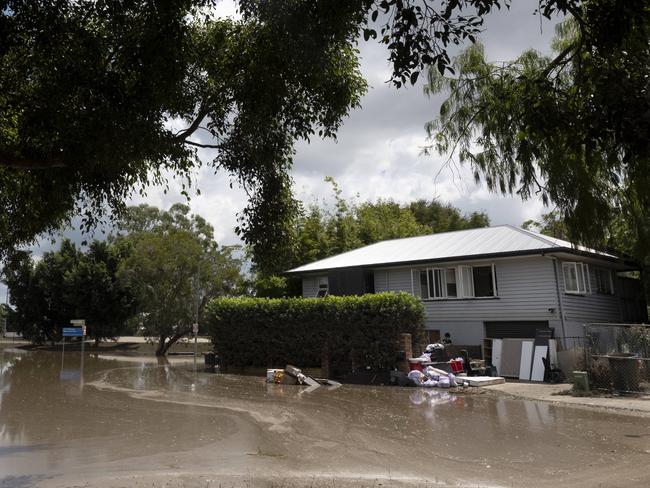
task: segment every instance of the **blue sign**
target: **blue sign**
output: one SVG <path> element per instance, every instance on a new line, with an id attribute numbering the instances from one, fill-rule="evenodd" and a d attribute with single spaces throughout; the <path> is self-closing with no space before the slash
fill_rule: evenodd
<path id="1" fill-rule="evenodd" d="M 62 330 L 62 336 L 65 337 L 82 337 L 83 335 L 83 328 L 81 327 L 64 327 Z"/>
<path id="2" fill-rule="evenodd" d="M 60 381 L 77 381 L 81 379 L 81 373 L 79 369 L 69 370 L 64 369 L 60 371 Z"/>

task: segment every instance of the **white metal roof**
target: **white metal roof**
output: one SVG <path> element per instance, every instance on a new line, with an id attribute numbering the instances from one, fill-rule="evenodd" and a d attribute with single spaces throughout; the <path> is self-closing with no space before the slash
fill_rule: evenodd
<path id="1" fill-rule="evenodd" d="M 569 242 L 509 225 L 498 226 L 441 233 L 423 236 L 383 241 L 304 265 L 287 271 L 291 273 L 303 273 L 340 268 L 398 264 L 403 262 L 434 261 L 439 260 L 468 259 L 477 256 L 519 254 L 571 249 L 610 258 L 618 258 L 609 254 L 573 244 Z"/>

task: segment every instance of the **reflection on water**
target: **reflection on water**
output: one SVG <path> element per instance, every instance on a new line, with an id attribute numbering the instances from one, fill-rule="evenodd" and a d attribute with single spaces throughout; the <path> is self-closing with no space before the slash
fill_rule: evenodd
<path id="1" fill-rule="evenodd" d="M 72 471 L 124 469 L 175 469 L 180 466 L 246 471 L 252 465 L 263 470 L 275 465 L 280 470 L 311 469 L 317 472 L 377 472 L 387 469 L 431 477 L 437 476 L 445 460 L 470 462 L 469 472 L 477 474 L 488 465 L 521 466 L 543 456 L 546 464 L 566 468 L 611 462 L 611 452 L 626 453 L 628 462 L 638 461 L 649 446 L 650 425 L 647 420 L 610 416 L 606 414 L 558 408 L 548 403 L 517 401 L 431 389 L 343 385 L 335 389 L 266 384 L 263 378 L 194 372 L 192 362 L 96 356 L 87 352 L 82 366 L 80 352 L 67 352 L 62 360 L 60 353 L 38 352 L 20 353 L 0 348 L 0 474 L 14 477 Z M 423 458 L 436 458 L 436 463 L 423 464 L 411 455 L 414 444 Z M 450 474 L 458 467 L 452 464 Z"/>

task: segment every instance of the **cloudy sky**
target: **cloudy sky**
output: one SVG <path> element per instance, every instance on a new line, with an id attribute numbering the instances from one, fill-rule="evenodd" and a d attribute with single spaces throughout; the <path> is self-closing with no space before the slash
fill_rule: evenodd
<path id="1" fill-rule="evenodd" d="M 331 187 L 323 181 L 326 176 L 333 176 L 347 198 L 359 195 L 359 200 L 374 200 L 387 197 L 404 203 L 418 198 L 435 199 L 453 204 L 464 212 L 486 211 L 493 224 L 520 224 L 527 219 L 537 217 L 545 210 L 539 201 L 522 202 L 516 197 L 506 197 L 489 193 L 483 184 L 474 184 L 470 168 L 459 168 L 456 172 L 442 167 L 447 156 L 434 157 L 421 155 L 421 147 L 426 144 L 425 122 L 435 118 L 442 98 L 427 99 L 423 93 L 422 84 L 397 90 L 387 83 L 391 72 L 385 47 L 375 42 L 359 42 L 361 69 L 370 87 L 359 108 L 351 112 L 338 133 L 337 141 L 313 139 L 310 143 L 298 143 L 292 175 L 295 183 L 295 194 L 303 201 L 332 202 Z M 533 15 L 538 0 L 514 0 L 511 8 L 491 15 L 487 20 L 481 39 L 491 61 L 502 61 L 511 59 L 530 47 L 547 53 L 554 30 L 553 23 Z M 193 195 L 190 204 L 193 211 L 205 217 L 214 226 L 217 241 L 221 244 L 232 244 L 240 242 L 233 231 L 237 215 L 246 205 L 245 193 L 236 188 L 230 189 L 228 176 L 206 167 L 197 172 L 196 179 L 202 195 Z M 148 203 L 165 209 L 175 202 L 184 202 L 180 182 L 171 180 L 168 193 L 159 188 L 150 188 L 146 198 L 136 197 L 131 203 Z M 233 1 L 224 1 L 218 6 L 221 16 L 236 15 Z M 34 249 L 36 255 L 58 246 L 45 237 Z M 78 230 L 70 230 L 63 233 L 79 243 L 84 238 Z M 102 238 L 102 228 L 89 237 Z M 203 152 L 205 161 L 211 160 L 209 152 Z M 4 297 L 4 291 L 0 285 L 0 299 Z"/>
<path id="2" fill-rule="evenodd" d="M 421 149 L 426 143 L 425 123 L 435 117 L 442 98 L 428 99 L 423 94 L 422 84 L 398 90 L 386 83 L 391 72 L 385 47 L 375 42 L 360 42 L 361 70 L 371 86 L 360 107 L 351 113 L 339 131 L 337 141 L 316 139 L 298 144 L 292 173 L 295 183 L 295 193 L 303 201 L 310 202 L 314 200 L 331 202 L 331 187 L 323 181 L 326 175 L 334 177 L 347 198 L 358 194 L 361 201 L 388 197 L 403 203 L 418 198 L 437 198 L 443 202 L 450 202 L 465 212 L 486 211 L 493 224 L 520 224 L 526 219 L 538 217 L 544 209 L 539 201 L 522 202 L 516 197 L 506 197 L 489 193 L 483 184 L 474 184 L 470 168 L 461 168 L 457 171 L 442 168 L 446 157 L 422 156 Z M 533 48 L 547 53 L 554 30 L 553 23 L 533 15 L 538 0 L 515 0 L 510 10 L 497 13 L 488 18 L 481 41 L 485 44 L 489 60 L 500 61 L 512 59 L 525 49 Z M 230 189 L 227 176 L 205 168 L 196 176 L 202 195 L 192 197 L 191 206 L 194 211 L 204 216 L 214 225 L 218 242 L 228 244 L 239 242 L 233 231 L 237 214 L 245 205 L 245 195 L 240 190 Z M 150 189 L 147 198 L 137 198 L 134 203 L 146 202 L 164 208 L 184 198 L 179 196 L 180 186 L 172 182 L 170 191 L 165 195 L 160 189 Z M 225 1 L 221 6 L 225 15 L 234 12 L 232 4 Z"/>

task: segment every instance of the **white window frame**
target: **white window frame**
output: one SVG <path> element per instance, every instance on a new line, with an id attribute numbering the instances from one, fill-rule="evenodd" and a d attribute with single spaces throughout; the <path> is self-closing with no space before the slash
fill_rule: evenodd
<path id="1" fill-rule="evenodd" d="M 329 295 L 329 281 L 327 276 L 322 276 L 317 278 L 318 283 L 317 292 L 317 297 L 320 297 Z M 322 295 L 321 292 L 325 292 Z"/>
<path id="2" fill-rule="evenodd" d="M 586 295 L 591 294 L 591 282 L 589 272 L 589 268 L 586 263 L 576 262 L 563 262 L 562 265 L 565 293 L 567 294 L 580 295 Z M 573 268 L 576 279 L 576 289 L 569 289 L 567 281 L 567 271 Z"/>
<path id="3" fill-rule="evenodd" d="M 446 300 L 469 299 L 490 299 L 498 297 L 498 293 L 496 279 L 496 268 L 494 263 L 473 266 L 465 265 L 451 266 L 419 269 L 418 278 L 418 284 L 422 300 Z M 473 267 L 491 267 L 492 276 L 493 292 L 493 296 L 476 297 L 474 287 L 474 278 Z M 448 296 L 446 272 L 451 269 L 454 269 L 456 280 L 456 296 Z M 422 272 L 426 277 L 426 296 L 422 295 Z M 439 296 L 431 296 L 432 286 L 431 279 L 434 280 L 433 287 L 434 295 L 436 294 L 438 281 L 440 285 L 440 291 Z M 466 283 L 465 277 L 470 277 L 470 282 Z M 437 272 L 439 275 L 439 280 L 435 280 Z"/>
<path id="4" fill-rule="evenodd" d="M 615 295 L 613 279 L 611 270 L 604 268 L 594 268 L 595 275 L 596 281 L 596 291 L 598 294 L 609 295 Z M 601 286 L 601 280 L 600 273 L 606 273 L 607 277 L 605 281 L 609 286 L 608 290 L 604 290 Z"/>

